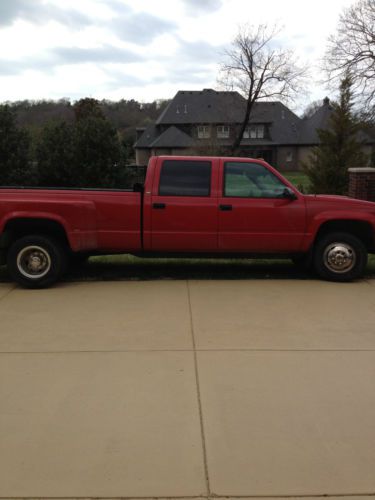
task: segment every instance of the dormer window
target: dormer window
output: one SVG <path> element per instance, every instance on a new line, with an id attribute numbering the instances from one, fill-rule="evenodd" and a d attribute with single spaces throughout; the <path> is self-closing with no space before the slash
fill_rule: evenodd
<path id="1" fill-rule="evenodd" d="M 229 138 L 230 130 L 229 126 L 222 125 L 217 127 L 217 138 L 222 138 L 220 139 Z"/>
<path id="2" fill-rule="evenodd" d="M 264 125 L 250 125 L 245 128 L 245 129 L 243 137 L 245 139 L 263 139 L 264 137 Z"/>
<path id="3" fill-rule="evenodd" d="M 208 126 L 198 126 L 198 138 L 201 139 L 205 139 L 210 138 L 210 127 Z"/>

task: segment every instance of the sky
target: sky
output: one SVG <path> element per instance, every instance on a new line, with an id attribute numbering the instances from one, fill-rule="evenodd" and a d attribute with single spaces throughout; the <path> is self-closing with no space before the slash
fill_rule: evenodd
<path id="1" fill-rule="evenodd" d="M 330 94 L 322 80 L 319 63 L 324 53 L 327 37 L 335 31 L 340 12 L 354 2 L 351 0 L 94 0 L 0 0 L 0 102 L 27 99 L 50 99 L 92 97 L 100 99 L 135 99 L 141 102 L 172 98 L 178 90 L 199 90 L 205 88 L 218 88 L 218 75 L 220 63 L 241 25 L 277 24 L 283 28 L 274 43 L 295 51 L 301 62 L 310 66 L 308 94 L 291 104 L 292 109 L 300 109 L 312 101 L 321 99 Z"/>

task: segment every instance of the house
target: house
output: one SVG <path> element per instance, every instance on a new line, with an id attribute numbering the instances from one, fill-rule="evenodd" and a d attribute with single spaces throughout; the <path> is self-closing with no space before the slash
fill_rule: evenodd
<path id="1" fill-rule="evenodd" d="M 154 123 L 145 128 L 137 129 L 137 138 L 135 146 L 137 165 L 145 165 L 151 155 L 228 155 L 232 144 L 242 124 L 247 101 L 236 91 L 216 91 L 208 88 L 201 91 L 179 91 Z M 319 139 L 315 129 L 326 127 L 332 108 L 327 97 L 322 106 L 309 119 L 302 119 L 280 102 L 256 102 L 253 109 L 238 152 L 238 156 L 262 158 L 280 170 L 299 170 L 302 161 L 306 160 L 313 146 L 318 145 Z M 374 141 L 367 136 L 368 147 L 372 149 Z"/>
<path id="2" fill-rule="evenodd" d="M 329 127 L 329 122 L 333 109 L 333 108 L 328 97 L 323 99 L 323 103 L 310 118 L 301 120 L 299 141 L 298 148 L 298 161 L 301 162 L 306 161 L 313 147 L 319 144 L 318 129 L 325 129 Z M 362 143 L 362 149 L 369 159 L 369 165 L 370 167 L 371 158 L 375 151 L 375 139 L 369 131 L 360 130 L 357 135 L 357 139 Z M 368 165 L 360 165 L 365 167 Z"/>

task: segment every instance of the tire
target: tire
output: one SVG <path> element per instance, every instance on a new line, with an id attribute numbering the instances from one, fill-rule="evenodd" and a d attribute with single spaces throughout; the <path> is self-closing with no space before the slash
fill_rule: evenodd
<path id="1" fill-rule="evenodd" d="M 367 262 L 367 250 L 362 241 L 350 233 L 339 232 L 329 234 L 319 239 L 315 247 L 314 254 L 314 267 L 318 275 L 322 278 L 330 281 L 345 282 L 351 281 L 359 278 L 363 276 Z"/>
<path id="2" fill-rule="evenodd" d="M 66 254 L 62 246 L 56 241 L 48 236 L 40 235 L 28 235 L 17 240 L 10 246 L 7 257 L 7 266 L 12 279 L 23 287 L 28 288 L 45 288 L 55 283 L 62 275 L 66 268 Z"/>

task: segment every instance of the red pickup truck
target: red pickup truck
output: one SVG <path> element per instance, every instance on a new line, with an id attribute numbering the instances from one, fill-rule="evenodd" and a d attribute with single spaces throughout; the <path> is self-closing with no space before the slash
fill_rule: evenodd
<path id="1" fill-rule="evenodd" d="M 336 196 L 303 195 L 277 171 L 263 161 L 245 158 L 193 157 L 151 157 L 148 167 L 144 186 L 139 185 L 128 191 L 124 190 L 0 188 L 0 247 L 3 258 L 13 279 L 23 286 L 33 288 L 45 287 L 57 281 L 71 260 L 89 255 L 123 253 L 146 256 L 184 256 L 249 257 L 282 256 L 306 263 L 313 267 L 322 278 L 337 281 L 348 281 L 360 277 L 364 272 L 368 253 L 375 253 L 375 203 Z"/>

